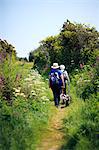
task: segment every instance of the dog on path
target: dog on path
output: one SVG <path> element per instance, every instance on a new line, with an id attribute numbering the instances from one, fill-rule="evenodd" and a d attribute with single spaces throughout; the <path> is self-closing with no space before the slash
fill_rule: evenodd
<path id="1" fill-rule="evenodd" d="M 63 94 L 60 94 L 60 98 L 63 102 L 62 103 L 66 105 L 64 106 L 68 106 L 70 103 L 71 98 L 70 97 L 67 93 L 67 95 Z"/>

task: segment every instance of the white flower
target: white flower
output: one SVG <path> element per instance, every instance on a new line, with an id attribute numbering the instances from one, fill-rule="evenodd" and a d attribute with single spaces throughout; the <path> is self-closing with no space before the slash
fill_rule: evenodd
<path id="1" fill-rule="evenodd" d="M 19 95 L 25 97 L 26 97 L 24 93 L 20 93 Z"/>
<path id="2" fill-rule="evenodd" d="M 23 80 L 28 81 L 32 81 L 32 79 L 30 78 L 26 78 Z"/>
<path id="3" fill-rule="evenodd" d="M 15 89 L 16 94 L 17 93 L 20 93 L 20 89 Z"/>
<path id="4" fill-rule="evenodd" d="M 29 86 L 32 86 L 34 84 L 30 83 Z"/>

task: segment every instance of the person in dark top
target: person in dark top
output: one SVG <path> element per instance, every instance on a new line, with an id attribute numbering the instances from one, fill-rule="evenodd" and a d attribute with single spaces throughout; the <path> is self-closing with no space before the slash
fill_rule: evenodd
<path id="1" fill-rule="evenodd" d="M 59 69 L 59 67 L 58 63 L 53 63 L 53 66 L 51 66 L 51 71 L 49 73 L 49 86 L 52 90 L 54 99 L 55 106 L 58 107 L 59 107 L 60 98 L 61 88 L 64 88 L 65 84 L 64 86 L 64 79 L 62 71 Z"/>

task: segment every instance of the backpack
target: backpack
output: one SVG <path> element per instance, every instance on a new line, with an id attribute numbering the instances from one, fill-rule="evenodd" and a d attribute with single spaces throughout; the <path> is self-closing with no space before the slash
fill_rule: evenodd
<path id="1" fill-rule="evenodd" d="M 50 79 L 51 85 L 59 85 L 59 80 L 60 78 L 58 72 L 53 72 L 55 73 L 51 73 Z"/>

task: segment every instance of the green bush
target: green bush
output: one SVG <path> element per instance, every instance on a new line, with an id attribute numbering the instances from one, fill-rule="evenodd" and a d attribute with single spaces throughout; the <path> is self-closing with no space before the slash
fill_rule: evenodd
<path id="1" fill-rule="evenodd" d="M 30 72 L 30 67 L 32 66 L 28 64 L 24 64 L 24 68 L 21 67 L 20 64 L 16 64 L 16 73 L 13 69 L 12 73 L 14 77 L 15 76 L 17 71 L 21 72 L 22 69 L 22 77 L 19 81 L 19 84 L 16 80 L 13 87 L 9 82 L 7 89 L 5 90 L 5 94 L 10 87 L 12 89 L 13 97 L 13 101 L 12 105 L 8 105 L 7 101 L 4 100 L 2 95 L 1 94 L 0 105 L 0 149 L 16 150 L 19 149 L 35 149 L 38 142 L 39 142 L 43 132 L 44 132 L 48 124 L 48 122 L 51 112 L 50 107 L 51 107 L 48 95 L 49 95 L 48 84 L 47 86 L 43 79 L 36 71 L 32 70 Z M 11 92 L 10 95 L 11 97 Z"/>
<path id="2" fill-rule="evenodd" d="M 92 149 L 98 150 L 99 146 L 99 140 L 98 142 L 99 132 L 98 128 L 99 126 L 99 101 L 97 101 L 99 97 L 98 97 L 99 95 L 95 96 L 96 95 L 92 95 L 88 100 L 84 102 L 80 100 L 74 101 L 71 105 L 69 109 L 68 107 L 68 115 L 64 120 L 64 131 L 66 134 L 66 139 L 68 139 L 66 144 L 63 146 L 67 149 L 82 150 L 84 149 L 89 150 L 94 150 Z"/>
<path id="3" fill-rule="evenodd" d="M 83 69 L 81 70 L 79 70 L 75 71 L 72 77 L 72 83 L 75 87 L 76 88 L 76 92 L 77 96 L 78 96 L 83 99 L 85 100 L 91 98 L 89 97 L 93 94 L 97 95 L 98 90 L 99 86 L 98 88 L 99 82 L 99 75 L 98 64 L 95 64 L 97 65 L 93 67 L 89 65 L 85 65 Z"/>

